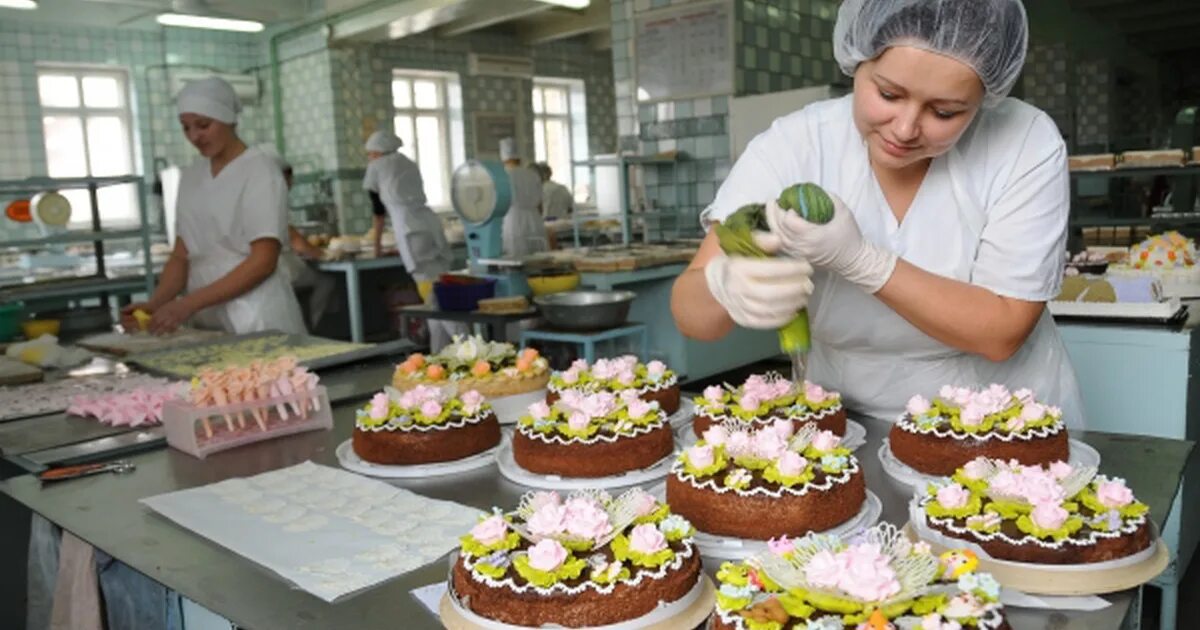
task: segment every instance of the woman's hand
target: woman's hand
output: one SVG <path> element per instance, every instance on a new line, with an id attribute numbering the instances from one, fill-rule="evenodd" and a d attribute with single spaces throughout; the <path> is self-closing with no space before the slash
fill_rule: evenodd
<path id="1" fill-rule="evenodd" d="M 788 323 L 805 307 L 814 288 L 811 279 L 812 267 L 803 260 L 792 258 L 763 258 L 731 257 L 721 254 L 710 260 L 705 267 L 704 272 L 708 288 L 714 299 L 724 307 L 733 321 L 744 327 L 760 329 L 776 329 Z"/>
<path id="2" fill-rule="evenodd" d="M 784 210 L 773 200 L 767 203 L 766 216 L 771 232 L 755 234 L 757 245 L 769 253 L 781 252 L 794 258 L 806 259 L 817 267 L 826 269 L 841 276 L 872 294 L 878 292 L 893 274 L 898 258 L 894 253 L 874 245 L 864 239 L 852 213 L 837 196 L 830 194 L 835 208 L 833 219 L 827 224 L 814 224 L 804 219 L 797 213 Z"/>
<path id="3" fill-rule="evenodd" d="M 154 309 L 149 302 L 139 302 L 130 304 L 120 309 L 120 323 L 127 333 L 145 330 L 148 323 L 145 317 L 153 314 Z M 141 320 L 135 313 L 142 312 Z"/>
<path id="4" fill-rule="evenodd" d="M 149 328 L 151 333 L 158 335 L 170 333 L 178 329 L 195 311 L 190 302 L 185 298 L 180 298 L 172 301 L 155 310 L 152 315 Z"/>

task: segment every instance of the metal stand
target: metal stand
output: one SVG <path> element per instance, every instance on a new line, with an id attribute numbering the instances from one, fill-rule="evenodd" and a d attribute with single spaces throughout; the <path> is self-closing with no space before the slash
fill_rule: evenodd
<path id="1" fill-rule="evenodd" d="M 540 340 L 579 344 L 583 346 L 584 358 L 590 365 L 596 360 L 595 346 L 599 342 L 627 337 L 638 337 L 638 355 L 640 360 L 648 360 L 648 342 L 646 332 L 647 328 L 645 324 L 633 323 L 610 329 L 593 332 L 575 332 L 546 329 L 534 329 L 521 331 L 521 347 L 524 348 L 530 340 Z"/>

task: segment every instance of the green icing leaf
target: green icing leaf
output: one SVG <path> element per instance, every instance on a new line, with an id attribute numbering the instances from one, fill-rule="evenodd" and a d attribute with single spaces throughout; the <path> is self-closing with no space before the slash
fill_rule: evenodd
<path id="1" fill-rule="evenodd" d="M 839 614 L 854 614 L 863 611 L 865 607 L 862 603 L 828 594 L 805 591 L 800 591 L 808 602 L 821 611 Z"/>
<path id="2" fill-rule="evenodd" d="M 934 594 L 920 597 L 913 601 L 911 606 L 911 610 L 913 614 L 922 616 L 930 614 L 939 610 L 946 605 L 948 599 L 945 594 Z"/>
<path id="3" fill-rule="evenodd" d="M 1083 525 L 1083 520 L 1077 516 L 1071 516 L 1067 518 L 1062 527 L 1053 530 L 1043 529 L 1037 526 L 1028 515 L 1022 515 L 1016 519 L 1017 528 L 1027 534 L 1044 539 L 1052 538 L 1056 541 L 1061 541 L 1069 537 L 1080 529 Z"/>
<path id="4" fill-rule="evenodd" d="M 928 514 L 936 518 L 945 518 L 950 517 L 963 519 L 980 513 L 981 509 L 981 498 L 977 495 L 972 493 L 966 504 L 962 507 L 950 509 L 943 506 L 935 499 L 926 505 L 926 510 Z"/>
<path id="5" fill-rule="evenodd" d="M 816 610 L 816 609 L 806 603 L 802 591 L 789 591 L 779 595 L 778 599 L 786 612 L 793 618 L 806 619 L 810 617 Z"/>
<path id="6" fill-rule="evenodd" d="M 680 461 L 683 463 L 685 472 L 698 478 L 707 476 L 714 475 L 724 469 L 727 464 L 723 446 L 718 446 L 714 448 L 714 455 L 712 464 L 702 468 L 698 468 L 692 465 L 688 458 L 686 449 L 679 455 Z M 703 440 L 697 445 L 704 445 Z"/>
<path id="7" fill-rule="evenodd" d="M 763 478 L 768 481 L 790 488 L 794 486 L 805 484 L 809 482 L 816 476 L 811 462 L 800 475 L 792 477 L 785 476 L 779 473 L 778 468 L 774 462 L 766 468 L 763 474 Z"/>
<path id="8" fill-rule="evenodd" d="M 734 462 L 740 466 L 750 470 L 762 470 L 773 464 L 772 461 L 748 455 L 743 455 L 743 456 L 735 458 Z"/>
<path id="9" fill-rule="evenodd" d="M 656 568 L 674 559 L 675 553 L 668 547 L 651 554 L 647 554 L 630 549 L 628 538 L 623 535 L 617 535 L 611 543 L 611 548 L 615 557 L 621 561 L 627 561 L 635 565 L 647 568 Z"/>
<path id="10" fill-rule="evenodd" d="M 507 567 L 498 567 L 480 562 L 479 562 L 474 565 L 474 570 L 480 573 L 497 580 L 501 579 L 507 572 Z"/>
<path id="11" fill-rule="evenodd" d="M 665 503 L 661 503 L 654 511 L 649 514 L 639 517 L 634 520 L 634 525 L 643 524 L 657 524 L 671 514 L 670 507 Z"/>
<path id="12" fill-rule="evenodd" d="M 992 500 L 984 506 L 985 511 L 995 512 L 1003 518 L 1007 520 L 1013 520 L 1022 515 L 1027 514 L 1032 510 L 1031 506 L 1011 501 L 1001 500 Z"/>
<path id="13" fill-rule="evenodd" d="M 615 576 L 609 577 L 607 571 L 601 572 L 593 570 L 590 576 L 591 581 L 601 585 L 631 579 L 631 573 L 627 567 L 622 567 Z"/>
<path id="14" fill-rule="evenodd" d="M 744 615 L 742 615 L 742 621 L 748 630 L 782 630 L 783 626 L 781 623 L 771 620 L 759 621 Z"/>
<path id="15" fill-rule="evenodd" d="M 528 556 L 521 553 L 514 558 L 513 563 L 517 573 L 532 585 L 545 588 L 555 583 L 574 579 L 578 577 L 587 565 L 586 561 L 569 555 L 561 566 L 554 571 L 542 571 L 530 566 Z"/>
<path id="16" fill-rule="evenodd" d="M 520 537 L 516 532 L 510 531 L 504 539 L 492 545 L 485 545 L 481 543 L 469 534 L 465 535 L 460 538 L 461 547 L 464 552 L 470 556 L 478 557 L 482 557 L 498 550 L 504 550 L 506 551 L 514 549 L 520 544 Z"/>
<path id="17" fill-rule="evenodd" d="M 722 583 L 726 583 L 740 587 L 746 586 L 749 582 L 748 574 L 748 570 L 745 565 L 731 562 L 723 562 L 720 566 L 716 575 L 717 580 Z"/>
<path id="18" fill-rule="evenodd" d="M 724 611 L 736 611 L 741 610 L 749 606 L 751 602 L 751 598 L 747 597 L 732 597 L 725 594 L 718 590 L 716 595 L 717 603 L 717 607 Z"/>

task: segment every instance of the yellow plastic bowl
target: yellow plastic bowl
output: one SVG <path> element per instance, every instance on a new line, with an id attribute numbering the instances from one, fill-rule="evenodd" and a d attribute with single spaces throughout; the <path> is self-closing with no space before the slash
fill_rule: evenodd
<path id="1" fill-rule="evenodd" d="M 21 323 L 22 330 L 26 338 L 30 340 L 36 339 L 47 334 L 57 336 L 60 331 L 61 321 L 56 319 L 31 319 Z"/>
<path id="2" fill-rule="evenodd" d="M 580 276 L 578 272 L 572 272 L 572 273 L 542 276 L 531 276 L 527 278 L 528 283 L 532 291 L 534 296 L 537 296 L 562 292 L 573 290 L 579 286 L 580 282 Z"/>

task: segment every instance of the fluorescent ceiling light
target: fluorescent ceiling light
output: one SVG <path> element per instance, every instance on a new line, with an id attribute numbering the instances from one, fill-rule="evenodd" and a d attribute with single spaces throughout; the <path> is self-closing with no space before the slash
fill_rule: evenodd
<path id="1" fill-rule="evenodd" d="M 580 9 L 587 8 L 590 4 L 590 0 L 540 0 L 541 2 L 573 9 Z"/>
<path id="2" fill-rule="evenodd" d="M 265 26 L 260 22 L 255 21 L 173 13 L 164 13 L 157 16 L 157 22 L 162 25 L 171 26 L 245 32 L 261 32 Z M 1 3 L 7 0 L 0 0 Z"/>
<path id="3" fill-rule="evenodd" d="M 38 7 L 36 0 L 0 0 L 0 8 L 4 8 L 30 10 L 35 9 Z"/>

